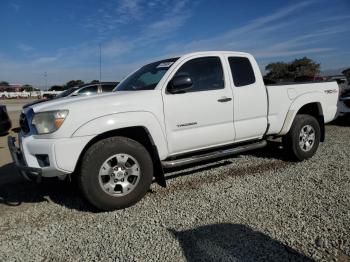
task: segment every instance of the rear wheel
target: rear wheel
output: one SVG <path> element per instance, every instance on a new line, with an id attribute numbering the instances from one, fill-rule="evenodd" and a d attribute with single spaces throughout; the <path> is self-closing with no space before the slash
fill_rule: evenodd
<path id="1" fill-rule="evenodd" d="M 307 115 L 302 114 L 300 115 L 296 115 L 290 130 L 282 139 L 284 148 L 289 156 L 294 160 L 301 161 L 312 157 L 316 152 L 320 142 L 320 135 L 321 133 L 319 123 L 314 116 Z"/>
<path id="2" fill-rule="evenodd" d="M 146 194 L 150 187 L 153 176 L 153 163 L 149 153 L 140 143 L 131 139 L 124 137 L 112 137 L 100 141 L 90 147 L 84 156 L 78 181 L 80 187 L 86 199 L 94 206 L 102 210 L 110 210 L 126 208 L 136 203 Z"/>

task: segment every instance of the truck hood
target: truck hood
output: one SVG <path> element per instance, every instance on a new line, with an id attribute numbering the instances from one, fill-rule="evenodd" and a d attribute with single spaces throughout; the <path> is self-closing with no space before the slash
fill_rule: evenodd
<path id="1" fill-rule="evenodd" d="M 40 112 L 59 110 L 68 110 L 69 112 L 61 128 L 47 137 L 62 137 L 69 136 L 80 127 L 92 120 L 108 115 L 129 112 L 162 112 L 163 108 L 161 94 L 161 90 L 146 90 L 144 91 L 120 91 L 113 93 L 100 94 L 87 97 L 77 98 L 66 98 L 54 100 L 39 104 L 37 104 L 32 107 L 35 113 Z"/>
<path id="2" fill-rule="evenodd" d="M 55 100 L 48 101 L 44 103 L 35 104 L 31 106 L 35 112 L 41 112 L 57 110 L 66 109 L 70 111 L 79 111 L 90 114 L 101 108 L 105 109 L 103 111 L 111 113 L 120 111 L 122 106 L 123 110 L 130 109 L 135 109 L 134 106 L 142 104 L 143 101 L 150 99 L 160 92 L 156 90 L 147 90 L 145 91 L 122 91 L 111 93 L 99 94 L 90 96 L 82 97 L 71 97 L 63 98 Z"/>
<path id="3" fill-rule="evenodd" d="M 50 100 L 46 99 L 38 99 L 40 100 L 36 100 L 32 102 L 25 104 L 22 108 L 24 109 L 30 107 L 32 107 L 37 104 L 45 102 L 51 101 L 51 98 Z"/>

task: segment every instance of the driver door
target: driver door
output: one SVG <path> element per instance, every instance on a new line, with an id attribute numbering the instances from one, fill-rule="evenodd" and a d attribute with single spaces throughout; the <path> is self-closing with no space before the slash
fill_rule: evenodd
<path id="1" fill-rule="evenodd" d="M 207 57 L 199 57 L 185 60 L 178 68 L 173 76 L 188 75 L 191 79 L 193 84 L 191 88 L 184 93 L 172 94 L 165 90 L 163 96 L 165 120 L 168 143 L 168 148 L 171 155 L 181 154 L 195 150 L 208 148 L 233 143 L 235 136 L 233 120 L 233 96 L 231 87 L 222 66 L 222 58 L 217 56 L 211 56 Z"/>

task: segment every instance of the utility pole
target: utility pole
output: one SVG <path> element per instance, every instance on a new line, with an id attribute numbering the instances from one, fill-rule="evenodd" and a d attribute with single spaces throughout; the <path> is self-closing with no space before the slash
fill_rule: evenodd
<path id="1" fill-rule="evenodd" d="M 48 90 L 47 81 L 47 72 L 44 72 L 45 86 L 45 90 L 47 91 Z"/>
<path id="2" fill-rule="evenodd" d="M 99 80 L 101 84 L 102 78 L 102 67 L 101 63 L 102 64 L 101 49 L 101 42 L 99 45 Z"/>

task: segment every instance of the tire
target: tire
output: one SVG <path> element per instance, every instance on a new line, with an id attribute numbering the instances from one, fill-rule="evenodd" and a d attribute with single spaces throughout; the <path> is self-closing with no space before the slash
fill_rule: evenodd
<path id="1" fill-rule="evenodd" d="M 133 205 L 143 198 L 149 189 L 153 178 L 153 163 L 149 152 L 138 142 L 125 137 L 110 137 L 97 142 L 90 147 L 85 154 L 82 160 L 81 168 L 78 177 L 78 184 L 84 196 L 89 203 L 100 210 L 107 211 L 126 208 Z"/>
<path id="2" fill-rule="evenodd" d="M 311 158 L 316 152 L 318 148 L 320 141 L 321 131 L 319 123 L 316 118 L 310 115 L 301 114 L 296 116 L 290 129 L 288 133 L 282 138 L 283 146 L 286 152 L 292 160 L 297 161 L 302 161 Z M 314 134 L 314 138 L 312 144 L 311 141 L 313 136 L 310 134 Z"/>

